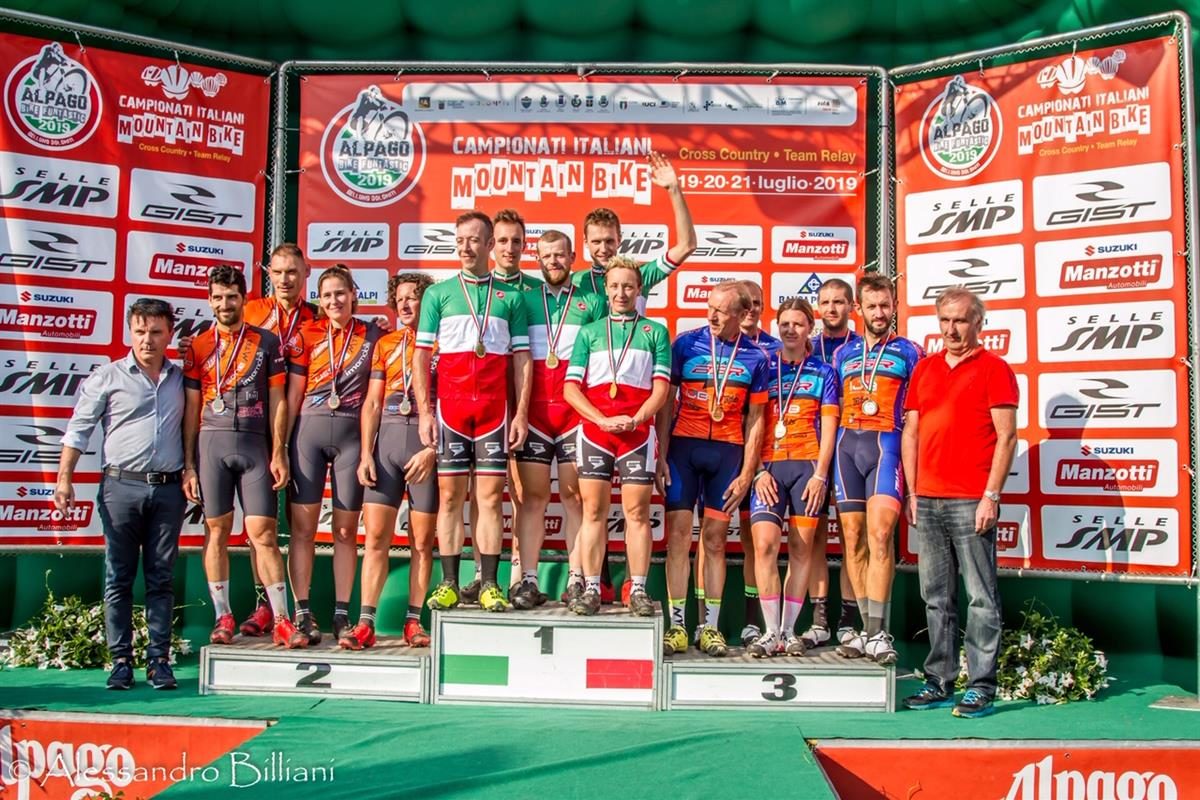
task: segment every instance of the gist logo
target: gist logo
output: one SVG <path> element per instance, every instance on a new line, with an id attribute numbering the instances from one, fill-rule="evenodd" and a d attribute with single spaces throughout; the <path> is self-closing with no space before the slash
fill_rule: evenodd
<path id="1" fill-rule="evenodd" d="M 108 293 L 70 289 L 52 289 L 48 287 L 2 285 L 0 289 L 0 339 L 23 341 L 49 341 L 72 340 L 80 344 L 108 344 L 111 340 L 112 316 L 112 295 Z"/>
<path id="2" fill-rule="evenodd" d="M 1040 449 L 1042 491 L 1047 494 L 1097 495 L 1110 496 L 1114 493 L 1148 496 L 1175 496 L 1178 483 L 1176 471 L 1178 445 L 1174 440 L 1162 439 L 1131 440 L 1127 442 L 1105 441 L 1076 441 L 1055 439 L 1042 442 Z"/>
<path id="3" fill-rule="evenodd" d="M 0 227 L 0 270 L 15 275 L 41 275 L 111 283 L 115 274 L 116 235 L 113 230 L 88 226 L 19 219 L 10 217 Z"/>
<path id="4" fill-rule="evenodd" d="M 160 224 L 205 228 L 210 230 L 248 232 L 253 231 L 257 204 L 257 191 L 254 183 L 178 173 L 134 168 L 132 172 L 129 211 L 130 218 Z"/>
<path id="5" fill-rule="evenodd" d="M 1171 193 L 1162 189 L 1170 184 L 1170 166 L 1165 161 L 1131 166 L 1033 177 L 1034 226 L 1037 231 L 1049 231 L 1136 223 L 1171 219 Z"/>
<path id="6" fill-rule="evenodd" d="M 856 231 L 849 227 L 815 227 L 777 226 L 772 228 L 772 260 L 777 263 L 812 264 L 818 265 L 833 264 L 856 264 L 857 254 Z"/>
<path id="7" fill-rule="evenodd" d="M 907 299 L 910 306 L 933 305 L 940 294 L 948 288 L 957 287 L 965 288 L 986 300 L 1015 299 L 1023 297 L 1025 293 L 1023 246 L 1019 244 L 912 255 L 906 259 L 905 280 Z"/>

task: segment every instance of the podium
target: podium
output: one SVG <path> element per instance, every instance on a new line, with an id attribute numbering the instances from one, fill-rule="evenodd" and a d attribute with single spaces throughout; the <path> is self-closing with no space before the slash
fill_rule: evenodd
<path id="1" fill-rule="evenodd" d="M 725 658 L 711 658 L 694 650 L 664 659 L 664 705 L 667 710 L 679 708 L 711 709 L 754 708 L 769 710 L 826 710 L 891 712 L 895 710 L 895 668 L 878 665 L 865 658 L 850 660 L 840 657 L 831 647 L 818 649 L 801 657 L 753 658 L 740 649 L 734 649 Z"/>
<path id="2" fill-rule="evenodd" d="M 411 648 L 404 644 L 401 637 L 380 637 L 374 647 L 360 651 L 342 650 L 329 635 L 316 647 L 298 650 L 289 650 L 273 646 L 269 637 L 255 638 L 237 636 L 231 645 L 207 645 L 201 649 L 200 694 L 260 694 L 301 695 L 415 702 L 428 702 L 429 648 Z"/>
<path id="3" fill-rule="evenodd" d="M 613 706 L 654 709 L 660 708 L 663 620 L 660 612 L 651 617 L 636 617 L 620 606 L 606 606 L 593 617 L 573 614 L 556 602 L 532 611 L 497 613 L 460 609 L 434 612 L 432 626 L 433 656 L 432 702 L 572 706 Z"/>

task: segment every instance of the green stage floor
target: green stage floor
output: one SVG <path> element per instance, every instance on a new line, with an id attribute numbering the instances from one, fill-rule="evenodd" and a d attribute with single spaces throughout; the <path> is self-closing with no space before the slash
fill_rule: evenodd
<path id="1" fill-rule="evenodd" d="M 1043 707 L 1026 702 L 1001 703 L 994 717 L 972 721 L 953 718 L 947 711 L 870 714 L 802 712 L 580 710 L 537 707 L 520 709 L 409 704 L 285 697 L 198 696 L 198 669 L 194 656 L 177 670 L 182 684 L 177 692 L 154 692 L 141 683 L 132 692 L 116 693 L 103 690 L 103 671 L 65 672 L 27 669 L 0 671 L 0 708 L 35 710 L 268 719 L 276 723 L 240 748 L 257 764 L 279 754 L 293 766 L 333 766 L 331 782 L 265 782 L 220 795 L 242 798 L 547 797 L 594 797 L 605 786 L 622 799 L 699 796 L 710 788 L 724 797 L 831 797 L 807 743 L 834 738 L 877 739 L 1096 739 L 1127 740 L 1200 739 L 1200 714 L 1149 708 L 1161 696 L 1183 693 L 1179 687 L 1127 679 L 1117 682 L 1095 702 Z M 233 777 L 227 758 L 219 759 L 220 781 L 179 783 L 159 796 L 169 798 L 214 797 L 214 787 L 228 786 Z M 1135 659 L 1112 658 L 1110 675 L 1136 675 L 1140 671 Z M 917 681 L 903 680 L 899 697 L 917 688 Z"/>

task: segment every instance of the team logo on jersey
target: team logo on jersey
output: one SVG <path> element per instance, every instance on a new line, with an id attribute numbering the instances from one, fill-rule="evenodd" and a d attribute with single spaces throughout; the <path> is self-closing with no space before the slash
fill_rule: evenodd
<path id="1" fill-rule="evenodd" d="M 372 85 L 360 92 L 355 100 L 341 109 L 326 126 L 321 145 L 321 167 L 327 182 L 334 191 L 353 204 L 365 207 L 375 207 L 393 203 L 408 194 L 416 185 L 424 166 L 425 146 L 423 133 L 419 124 L 411 121 L 401 105 L 388 99 L 377 86 Z"/>
<path id="2" fill-rule="evenodd" d="M 80 63 L 67 56 L 59 42 L 52 42 L 42 47 L 38 54 L 19 62 L 10 73 L 5 86 L 4 103 L 8 119 L 20 136 L 33 145 L 46 150 L 61 151 L 76 147 L 92 136 L 98 128 L 101 116 L 102 98 L 97 84 L 90 72 Z"/>
<path id="3" fill-rule="evenodd" d="M 943 90 L 926 109 L 921 122 L 921 154 L 926 164 L 932 172 L 950 180 L 967 180 L 987 167 L 998 151 L 1002 135 L 1002 117 L 995 101 L 985 90 L 967 83 L 961 74 L 950 79 Z"/>

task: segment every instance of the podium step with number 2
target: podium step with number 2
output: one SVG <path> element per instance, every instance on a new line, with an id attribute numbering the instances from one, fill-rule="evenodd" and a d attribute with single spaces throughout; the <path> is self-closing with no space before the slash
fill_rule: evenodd
<path id="1" fill-rule="evenodd" d="M 433 613 L 433 703 L 469 703 L 571 705 L 659 708 L 663 616 L 636 617 L 620 606 L 603 607 L 599 614 L 590 617 L 573 614 L 560 604 L 552 604 L 538 610 L 496 614 L 477 610 L 455 609 Z"/>

